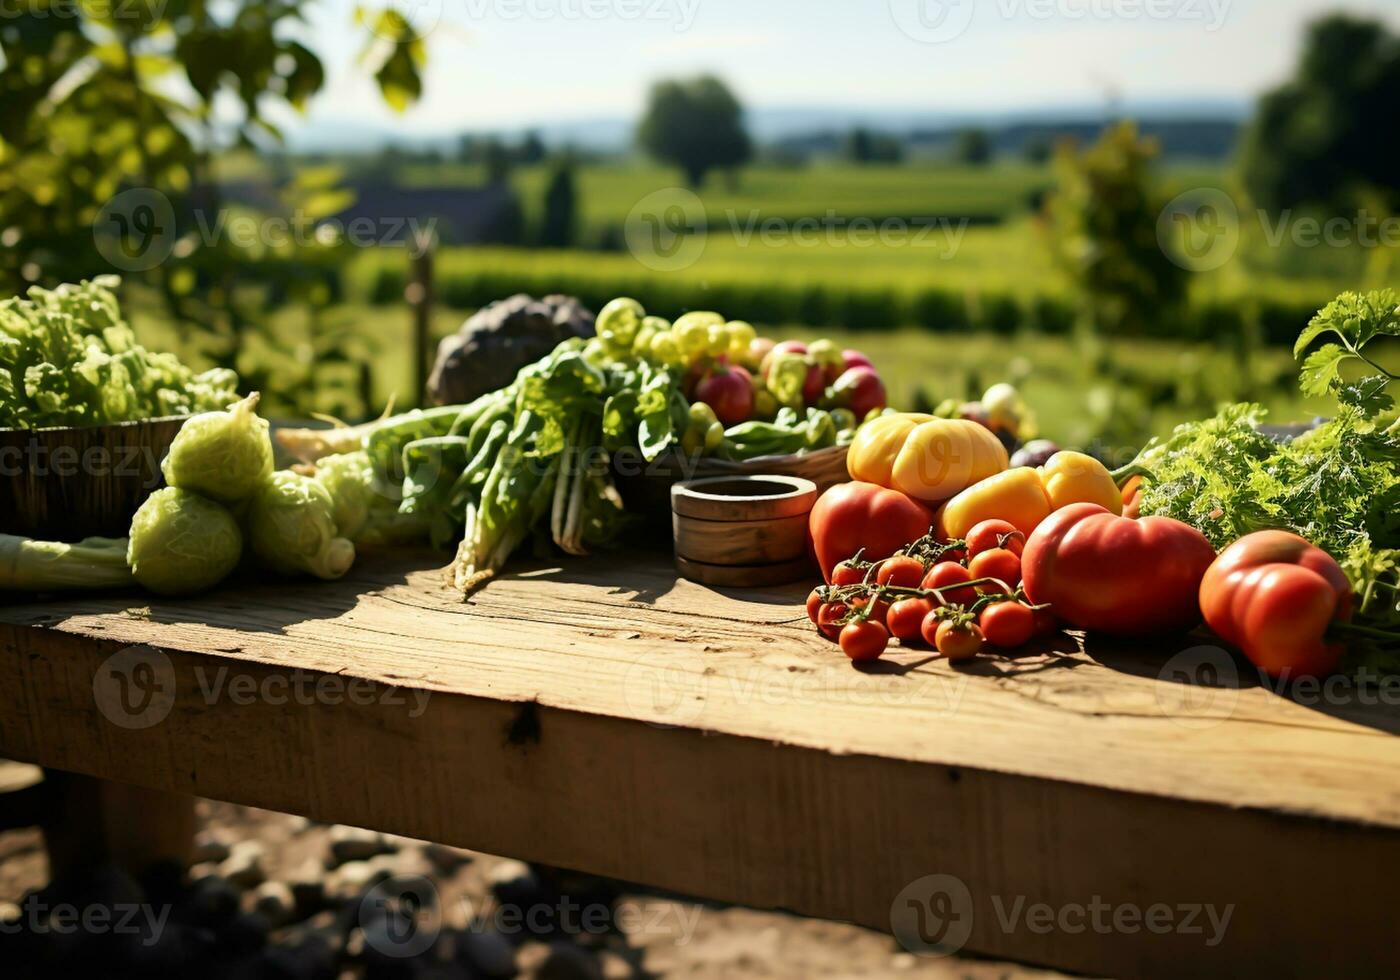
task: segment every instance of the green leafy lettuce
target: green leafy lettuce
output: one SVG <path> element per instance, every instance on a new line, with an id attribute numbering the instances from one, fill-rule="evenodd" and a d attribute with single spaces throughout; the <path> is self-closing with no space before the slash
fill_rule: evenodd
<path id="1" fill-rule="evenodd" d="M 217 410 L 236 402 L 237 376 L 225 368 L 196 374 L 171 354 L 151 352 L 136 343 L 135 335 L 121 315 L 115 293 L 120 281 L 117 276 L 103 276 L 50 290 L 32 287 L 26 296 L 0 301 L 0 428 L 30 428 L 93 425 Z"/>

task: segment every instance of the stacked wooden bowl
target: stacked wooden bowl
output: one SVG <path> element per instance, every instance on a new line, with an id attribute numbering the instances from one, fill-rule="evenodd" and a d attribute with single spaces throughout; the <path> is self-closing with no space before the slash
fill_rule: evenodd
<path id="1" fill-rule="evenodd" d="M 780 474 L 714 477 L 677 483 L 671 489 L 671 505 L 677 570 L 683 577 L 707 584 L 730 587 L 747 587 L 787 583 L 808 576 L 813 568 L 808 551 L 808 516 L 818 496 L 817 484 L 805 478 Z"/>

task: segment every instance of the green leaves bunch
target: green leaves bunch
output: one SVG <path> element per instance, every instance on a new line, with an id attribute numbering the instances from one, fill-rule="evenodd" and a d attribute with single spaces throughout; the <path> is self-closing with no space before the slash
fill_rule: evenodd
<path id="1" fill-rule="evenodd" d="M 32 287 L 26 296 L 0 301 L 0 427 L 15 428 L 103 424 L 221 409 L 236 400 L 237 377 L 230 369 L 215 369 L 197 374 L 171 354 L 151 352 L 139 345 L 121 313 L 114 290 L 120 285 L 116 276 L 103 276 L 50 290 Z"/>
<path id="2" fill-rule="evenodd" d="M 1129 469 L 1144 473 L 1141 513 L 1167 515 L 1197 526 L 1218 548 L 1249 532 L 1269 528 L 1291 529 L 1334 555 L 1345 568 L 1357 593 L 1359 618 L 1384 626 L 1400 625 L 1400 430 L 1389 385 L 1397 376 L 1379 362 L 1375 342 L 1382 337 L 1400 337 L 1400 296 L 1389 289 L 1362 294 L 1345 292 L 1314 316 L 1294 347 L 1298 356 L 1319 339 L 1327 340 L 1304 359 L 1299 382 L 1305 394 L 1333 397 L 1335 407 L 1330 420 L 1291 440 L 1279 441 L 1259 430 L 1267 415 L 1257 404 L 1229 405 L 1212 419 L 1181 425 L 1165 440 L 1152 442 Z"/>

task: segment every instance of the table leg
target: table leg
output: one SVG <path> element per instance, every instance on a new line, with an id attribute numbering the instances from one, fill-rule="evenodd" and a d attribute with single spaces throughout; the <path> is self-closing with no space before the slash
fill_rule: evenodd
<path id="1" fill-rule="evenodd" d="M 188 865 L 196 826 L 194 797 L 53 770 L 45 770 L 45 784 L 48 804 L 41 824 L 49 854 L 52 879 L 105 863 L 138 874 L 160 863 L 176 863 L 181 867 Z"/>

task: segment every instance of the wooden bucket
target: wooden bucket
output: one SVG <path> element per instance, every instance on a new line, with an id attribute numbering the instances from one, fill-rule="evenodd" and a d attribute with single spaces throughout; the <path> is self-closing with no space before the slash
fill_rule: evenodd
<path id="1" fill-rule="evenodd" d="M 0 481 L 13 505 L 0 509 L 0 532 L 51 540 L 74 541 L 91 536 L 118 537 L 128 535 L 131 517 L 149 495 L 164 484 L 159 465 L 186 418 L 181 416 L 86 427 L 49 428 L 33 430 L 0 429 Z"/>

